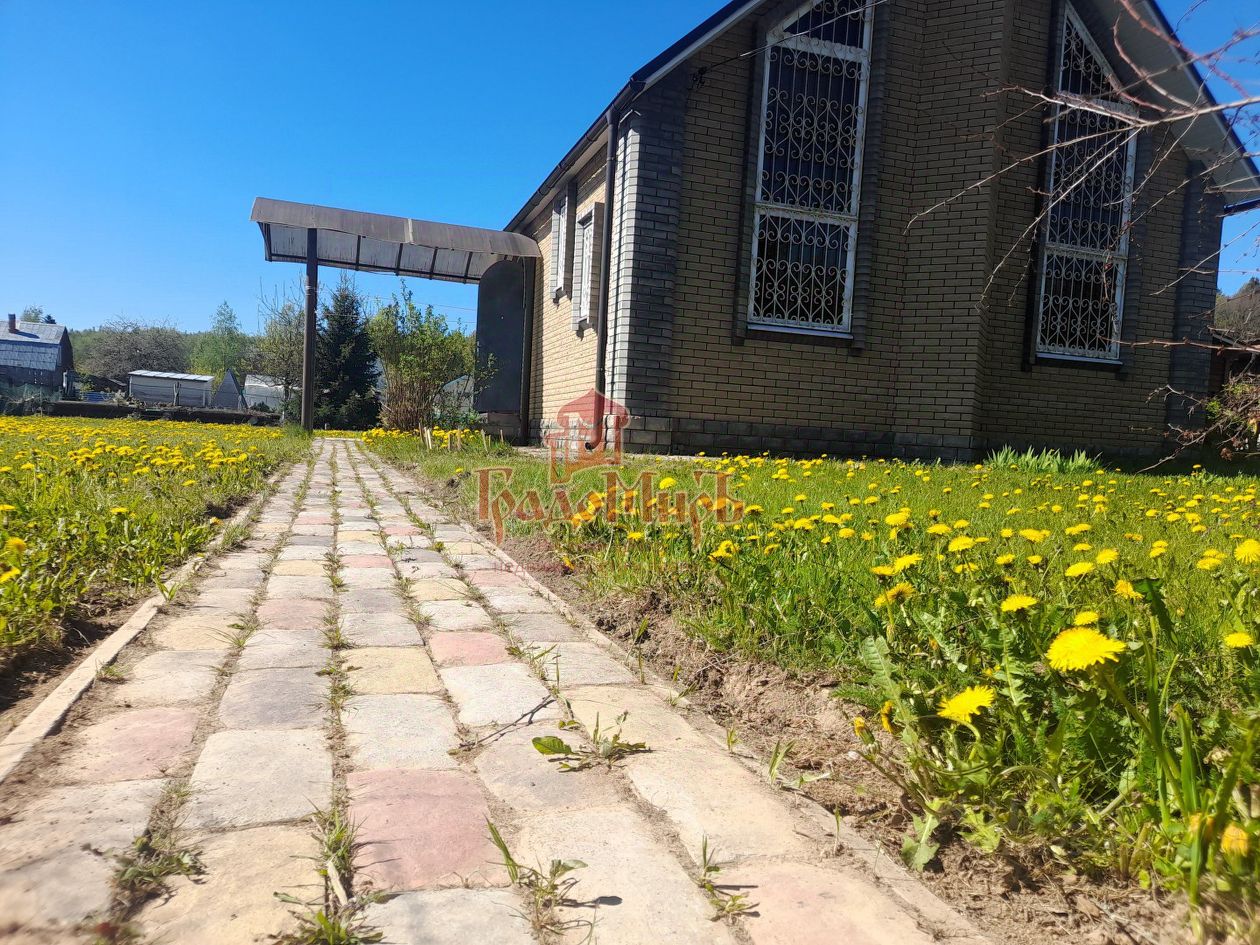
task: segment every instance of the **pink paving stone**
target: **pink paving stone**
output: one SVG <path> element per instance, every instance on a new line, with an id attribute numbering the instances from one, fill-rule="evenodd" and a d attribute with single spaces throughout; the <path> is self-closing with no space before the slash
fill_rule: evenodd
<path id="1" fill-rule="evenodd" d="M 269 600 L 258 606 L 257 617 L 260 625 L 263 629 L 274 630 L 293 630 L 318 629 L 323 626 L 327 610 L 327 602 L 320 600 Z"/>
<path id="2" fill-rule="evenodd" d="M 440 666 L 458 666 L 481 665 L 506 662 L 511 658 L 507 652 L 503 639 L 494 633 L 475 632 L 435 632 L 429 639 L 429 645 L 436 663 Z"/>
<path id="3" fill-rule="evenodd" d="M 419 535 L 424 533 L 422 529 L 409 525 L 400 525 L 396 526 L 388 526 L 384 528 L 385 534 L 393 536 L 415 535 Z"/>
<path id="4" fill-rule="evenodd" d="M 74 735 L 70 752 L 62 757 L 57 773 L 69 781 L 98 783 L 157 778 L 176 765 L 192 743 L 198 716 L 196 709 L 157 707 L 123 711 L 82 729 Z"/>
<path id="5" fill-rule="evenodd" d="M 392 568 L 392 561 L 387 555 L 349 555 L 340 559 L 341 567 L 353 569 L 371 569 Z"/>
<path id="6" fill-rule="evenodd" d="M 910 914 L 873 884 L 860 877 L 809 864 L 793 863 L 752 862 L 723 870 L 718 884 L 745 893 L 758 907 L 744 925 L 754 945 L 885 945 L 890 942 L 907 945 L 929 945 L 936 938 L 920 928 Z"/>
<path id="7" fill-rule="evenodd" d="M 502 885 L 506 877 L 494 863 L 496 854 L 485 827 L 489 812 L 475 779 L 462 771 L 388 770 L 352 772 L 346 777 L 350 800 L 350 820 L 358 825 L 357 838 L 362 844 L 355 860 L 355 872 L 371 881 L 373 888 L 380 892 L 471 885 Z"/>

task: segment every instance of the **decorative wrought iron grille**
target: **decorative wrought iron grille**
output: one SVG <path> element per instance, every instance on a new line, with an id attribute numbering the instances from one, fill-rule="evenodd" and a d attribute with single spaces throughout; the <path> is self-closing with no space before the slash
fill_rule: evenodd
<path id="1" fill-rule="evenodd" d="M 763 58 L 764 80 L 748 322 L 792 331 L 842 333 L 849 330 L 870 41 L 870 26 L 867 0 L 824 0 L 805 4 L 769 33 Z"/>
<path id="2" fill-rule="evenodd" d="M 1117 94 L 1118 80 L 1070 5 L 1064 11 L 1056 85 L 1068 102 L 1055 106 L 1047 185 L 1048 201 L 1043 228 L 1038 300 L 1037 353 L 1043 356 L 1118 361 L 1128 247 L 1136 140 L 1130 119 L 1136 111 Z"/>

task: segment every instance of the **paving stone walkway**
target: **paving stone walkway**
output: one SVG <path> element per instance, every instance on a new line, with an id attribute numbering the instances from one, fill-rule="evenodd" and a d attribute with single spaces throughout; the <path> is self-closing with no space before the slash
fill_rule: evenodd
<path id="1" fill-rule="evenodd" d="M 103 919 L 126 925 L 144 942 L 243 945 L 294 931 L 299 915 L 343 894 L 375 893 L 360 919 L 396 945 L 514 945 L 553 940 L 645 945 L 981 942 L 980 936 L 916 882 L 807 802 L 769 785 L 746 760 L 728 753 L 724 734 L 662 685 L 631 670 L 625 658 L 480 537 L 428 504 L 414 483 L 350 440 L 317 440 L 310 465 L 291 470 L 267 500 L 247 542 L 215 560 L 187 602 L 164 613 L 120 661 L 125 681 L 95 686 L 66 723 L 0 787 L 0 942 L 90 942 Z M 583 860 L 556 934 L 537 932 L 488 835 L 495 823 L 520 863 L 545 864 L 554 858 Z M 196 850 L 202 873 L 168 880 L 166 893 L 136 908 L 115 893 L 118 856 L 143 834 L 172 834 L 182 848 Z M 570 718 L 581 728 L 560 733 L 571 743 L 627 713 L 621 735 L 651 748 L 613 766 L 563 773 L 530 743 Z M 342 883 L 330 882 L 315 813 L 340 813 L 358 829 L 352 869 Z M 724 865 L 717 884 L 748 897 L 748 914 L 716 922 L 710 897 L 695 883 L 704 842 Z"/>

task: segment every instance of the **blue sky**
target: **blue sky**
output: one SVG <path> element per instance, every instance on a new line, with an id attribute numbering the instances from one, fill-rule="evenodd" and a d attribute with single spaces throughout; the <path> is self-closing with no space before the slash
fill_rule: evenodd
<path id="1" fill-rule="evenodd" d="M 226 299 L 253 330 L 259 295 L 297 282 L 298 266 L 264 263 L 260 235 L 247 216 L 256 195 L 498 228 L 504 224 L 633 71 L 717 8 L 721 0 L 482 2 L 279 0 L 224 0 L 203 4 L 115 0 L 0 0 L 0 312 L 38 303 L 71 327 L 89 327 L 119 313 L 145 320 L 166 318 L 189 331 L 205 327 L 217 305 Z M 1215 45 L 1243 23 L 1242 4 L 1208 0 L 1183 32 L 1192 47 Z M 415 280 L 415 296 L 458 319 L 471 320 L 475 288 Z M 393 276 L 358 276 L 368 294 L 387 297 L 397 286 Z M 1189 0 L 1173 0 L 1164 7 L 1175 22 Z M 1246 273 L 1226 273 L 1224 285 L 1238 284 Z M 1227 267 L 1253 267 L 1253 255 Z"/>

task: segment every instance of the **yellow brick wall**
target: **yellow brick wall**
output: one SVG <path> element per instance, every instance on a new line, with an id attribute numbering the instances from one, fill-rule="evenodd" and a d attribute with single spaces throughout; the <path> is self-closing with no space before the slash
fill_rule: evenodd
<path id="1" fill-rule="evenodd" d="M 538 242 L 542 255 L 536 268 L 532 374 L 531 379 L 531 421 L 544 421 L 554 418 L 561 407 L 593 388 L 597 339 L 594 331 L 586 328 L 580 336 L 573 330 L 571 322 L 572 300 L 568 293 L 555 300 L 550 282 L 551 238 L 551 211 L 548 205 L 526 225 L 525 232 Z M 602 156 L 580 170 L 576 218 L 580 219 L 594 204 L 604 200 L 604 169 Z"/>

